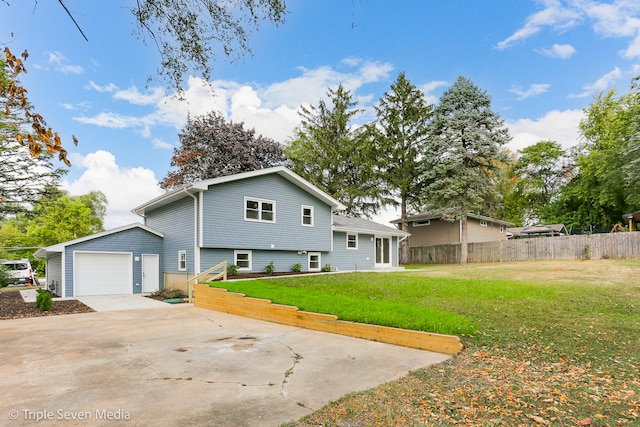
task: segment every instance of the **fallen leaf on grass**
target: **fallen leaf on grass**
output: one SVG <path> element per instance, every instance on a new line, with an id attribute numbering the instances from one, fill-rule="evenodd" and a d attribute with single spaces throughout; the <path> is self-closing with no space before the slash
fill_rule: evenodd
<path id="1" fill-rule="evenodd" d="M 578 426 L 581 427 L 588 426 L 592 423 L 590 419 L 583 419 L 585 420 L 581 420 L 578 422 Z"/>
<path id="2" fill-rule="evenodd" d="M 549 425 L 549 421 L 548 421 L 541 417 L 540 416 L 530 415 L 529 417 L 538 423 L 544 425 Z"/>

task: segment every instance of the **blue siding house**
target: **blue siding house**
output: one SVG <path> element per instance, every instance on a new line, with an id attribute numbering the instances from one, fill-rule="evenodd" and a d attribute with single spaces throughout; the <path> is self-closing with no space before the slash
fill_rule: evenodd
<path id="1" fill-rule="evenodd" d="M 298 263 L 303 271 L 319 271 L 328 264 L 335 271 L 355 271 L 398 268 L 398 242 L 407 237 L 408 233 L 364 219 L 344 217 L 336 214 L 345 208 L 342 204 L 285 167 L 274 167 L 182 185 L 133 209 L 144 220 L 143 224 L 134 224 L 41 249 L 35 255 L 47 258 L 47 277 L 50 285 L 56 285 L 56 294 L 67 297 L 90 295 L 152 292 L 165 287 L 184 288 L 188 279 L 223 261 L 237 266 L 239 272 L 261 272 L 272 262 L 276 271 L 290 271 Z"/>

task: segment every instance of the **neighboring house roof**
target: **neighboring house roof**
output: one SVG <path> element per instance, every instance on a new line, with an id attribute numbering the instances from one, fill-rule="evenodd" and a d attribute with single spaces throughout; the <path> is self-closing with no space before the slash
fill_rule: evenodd
<path id="1" fill-rule="evenodd" d="M 140 223 L 134 223 L 119 227 L 102 232 L 72 240 L 60 243 L 43 248 L 40 249 L 33 254 L 37 258 L 46 257 L 48 253 L 62 253 L 67 245 L 68 246 L 99 238 L 120 232 L 136 228 L 139 228 L 160 237 L 164 237 L 163 233 L 160 232 Z"/>
<path id="2" fill-rule="evenodd" d="M 547 225 L 538 225 L 526 227 L 520 227 L 508 228 L 506 232 L 510 233 L 515 237 L 523 237 L 542 236 L 546 235 L 551 236 L 560 236 L 569 234 L 565 228 L 564 224 L 551 224 Z"/>
<path id="3" fill-rule="evenodd" d="M 507 226 L 511 226 L 515 224 L 509 222 L 482 215 L 472 213 L 468 213 L 467 216 L 469 218 L 495 223 L 501 225 Z M 427 212 L 424 213 L 413 215 L 407 217 L 407 221 L 411 222 L 413 221 L 417 221 L 435 219 L 442 219 L 442 216 L 433 213 Z M 399 224 L 402 222 L 400 218 L 392 221 L 390 222 L 394 224 Z"/>
<path id="4" fill-rule="evenodd" d="M 636 221 L 640 221 L 640 211 L 635 211 L 637 212 L 628 213 L 623 215 L 623 219 L 628 220 L 632 218 Z"/>
<path id="5" fill-rule="evenodd" d="M 336 231 L 345 231 L 365 233 L 376 233 L 404 237 L 408 237 L 410 234 L 397 229 L 362 218 L 349 217 L 337 215 L 333 215 L 333 229 Z"/>
<path id="6" fill-rule="evenodd" d="M 276 174 L 282 177 L 321 200 L 330 206 L 335 210 L 344 210 L 347 208 L 343 204 L 284 166 L 278 166 L 226 176 L 214 178 L 194 183 L 185 184 L 169 191 L 133 209 L 132 212 L 144 217 L 145 211 L 157 208 L 168 204 L 194 193 L 206 190 L 211 186 L 229 182 L 271 174 Z"/>

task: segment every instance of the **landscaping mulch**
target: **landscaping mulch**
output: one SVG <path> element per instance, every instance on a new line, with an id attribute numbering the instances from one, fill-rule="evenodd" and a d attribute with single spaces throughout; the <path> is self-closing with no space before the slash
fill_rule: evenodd
<path id="1" fill-rule="evenodd" d="M 0 292 L 0 320 L 35 317 L 50 316 L 68 314 L 86 313 L 96 311 L 77 300 L 61 300 L 53 302 L 53 306 L 51 311 L 41 311 L 36 307 L 34 302 L 28 303 L 24 301 L 19 291 L 11 291 L 9 292 Z"/>

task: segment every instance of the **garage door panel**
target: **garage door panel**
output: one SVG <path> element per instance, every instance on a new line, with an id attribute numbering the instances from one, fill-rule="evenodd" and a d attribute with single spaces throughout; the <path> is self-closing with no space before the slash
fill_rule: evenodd
<path id="1" fill-rule="evenodd" d="M 74 252 L 74 287 L 76 296 L 102 295 L 131 294 L 133 289 L 132 285 L 133 281 L 132 275 L 132 253 L 97 252 Z"/>

